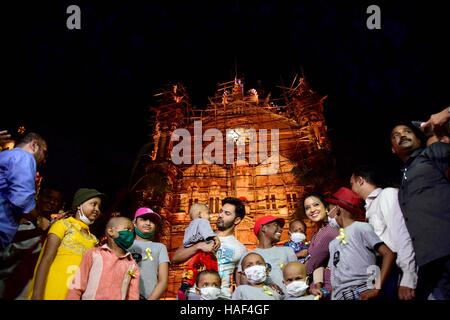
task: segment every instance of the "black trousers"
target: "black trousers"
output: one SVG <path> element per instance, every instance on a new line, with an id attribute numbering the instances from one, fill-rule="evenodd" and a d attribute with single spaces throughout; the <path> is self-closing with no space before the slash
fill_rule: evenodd
<path id="1" fill-rule="evenodd" d="M 434 298 L 438 300 L 450 300 L 450 255 L 438 259 L 424 265 L 419 268 L 418 277 L 418 283 L 416 293 L 418 299 L 422 300 L 426 300 L 431 293 L 433 293 Z"/>

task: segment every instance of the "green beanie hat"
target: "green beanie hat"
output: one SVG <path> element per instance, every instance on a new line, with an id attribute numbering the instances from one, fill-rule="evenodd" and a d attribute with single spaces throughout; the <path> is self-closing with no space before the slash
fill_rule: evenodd
<path id="1" fill-rule="evenodd" d="M 73 212 L 76 212 L 77 207 L 88 200 L 93 198 L 95 197 L 99 197 L 103 200 L 105 199 L 106 195 L 94 189 L 82 188 L 81 188 L 75 193 L 72 204 L 72 208 Z"/>

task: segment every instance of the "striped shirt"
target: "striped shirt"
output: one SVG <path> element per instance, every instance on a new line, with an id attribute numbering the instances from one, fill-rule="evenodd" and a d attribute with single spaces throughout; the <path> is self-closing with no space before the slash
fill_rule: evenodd
<path id="1" fill-rule="evenodd" d="M 329 243 L 336 238 L 339 234 L 337 229 L 329 225 L 325 225 L 325 226 L 319 229 L 312 239 L 308 250 L 310 257 L 306 263 L 307 274 L 311 276 L 314 270 L 320 267 L 327 267 L 329 259 Z"/>
<path id="2" fill-rule="evenodd" d="M 139 268 L 128 251 L 124 256 L 118 257 L 106 244 L 102 246 L 94 248 L 86 252 L 84 256 L 79 269 L 73 281 L 68 293 L 67 300 L 139 300 Z"/>
<path id="3" fill-rule="evenodd" d="M 311 240 L 310 246 L 308 250 L 309 254 L 309 258 L 306 262 L 305 267 L 306 265 L 307 274 L 311 276 L 316 269 L 321 267 L 325 268 L 323 276 L 323 287 L 330 291 L 332 290 L 331 285 L 331 275 L 330 271 L 327 267 L 330 256 L 329 249 L 329 243 L 335 239 L 339 234 L 337 229 L 327 224 L 318 230 Z M 311 287 L 313 287 L 315 283 L 311 283 Z"/>

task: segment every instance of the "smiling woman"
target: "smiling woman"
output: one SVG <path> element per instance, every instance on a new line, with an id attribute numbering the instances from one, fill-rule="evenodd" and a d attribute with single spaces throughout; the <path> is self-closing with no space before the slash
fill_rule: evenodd
<path id="1" fill-rule="evenodd" d="M 310 257 L 306 262 L 307 275 L 311 276 L 315 270 L 322 267 L 326 269 L 329 257 L 329 244 L 338 234 L 337 229 L 328 224 L 328 220 L 327 215 L 329 206 L 320 194 L 309 194 L 304 197 L 304 199 L 302 203 L 307 217 L 312 221 L 318 225 L 319 229 L 313 236 L 308 251 Z M 319 289 L 323 287 L 331 291 L 330 274 L 328 270 L 325 270 L 323 280 L 312 283 L 312 288 L 316 288 Z"/>

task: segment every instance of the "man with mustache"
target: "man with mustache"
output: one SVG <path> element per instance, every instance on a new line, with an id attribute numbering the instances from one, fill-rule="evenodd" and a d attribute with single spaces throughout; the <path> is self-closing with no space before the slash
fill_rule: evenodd
<path id="1" fill-rule="evenodd" d="M 235 273 L 236 266 L 247 251 L 244 245 L 235 238 L 234 233 L 236 226 L 245 218 L 245 207 L 243 202 L 237 198 L 228 197 L 222 200 L 222 206 L 216 224 L 217 228 L 217 232 L 221 245 L 216 254 L 218 262 L 218 271 L 222 281 L 221 291 L 223 296 L 227 298 L 231 298 L 232 277 Z M 207 243 L 205 242 L 200 242 L 190 247 L 179 246 L 172 259 L 173 264 L 180 264 L 185 262 L 195 255 L 198 250 L 206 252 L 213 252 L 214 242 Z M 199 298 L 195 291 L 187 291 L 187 300 L 194 300 Z M 240 279 L 236 278 L 237 286 Z"/>
<path id="2" fill-rule="evenodd" d="M 404 217 L 407 228 L 410 234 L 419 268 L 416 296 L 420 299 L 429 299 L 450 300 L 450 186 L 449 177 L 450 145 L 442 142 L 437 142 L 425 148 L 422 147 L 421 132 L 409 123 L 403 123 L 394 127 L 391 132 L 391 141 L 392 151 L 404 162 L 403 175 L 399 192 L 399 201 Z"/>

